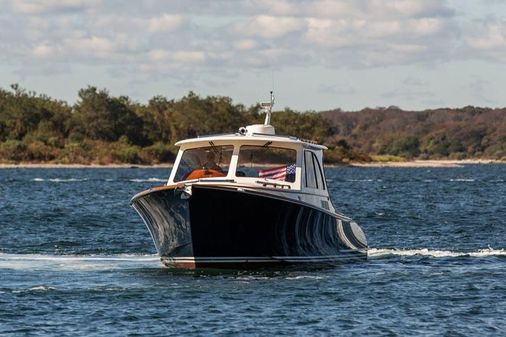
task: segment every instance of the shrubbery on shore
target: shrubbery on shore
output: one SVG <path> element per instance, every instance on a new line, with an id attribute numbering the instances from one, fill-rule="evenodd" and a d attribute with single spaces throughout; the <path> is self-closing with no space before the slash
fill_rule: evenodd
<path id="1" fill-rule="evenodd" d="M 138 103 L 125 96 L 114 97 L 106 90 L 90 86 L 79 91 L 77 101 L 74 105 L 12 85 L 9 90 L 0 89 L 0 163 L 43 162 L 67 164 L 155 164 L 172 162 L 177 152 L 175 142 L 189 137 L 217 133 L 233 132 L 241 126 L 263 122 L 259 104 L 247 107 L 241 104 L 234 104 L 230 97 L 218 96 L 201 97 L 191 92 L 177 101 L 156 95 L 145 104 Z M 422 159 L 462 159 L 475 158 L 506 159 L 506 109 L 492 109 L 469 107 L 461 109 L 445 109 L 410 112 L 391 107 L 348 112 L 338 110 L 323 112 L 298 112 L 288 109 L 274 112 L 272 122 L 278 134 L 293 135 L 323 143 L 329 147 L 325 157 L 328 163 L 347 163 L 351 161 Z"/>

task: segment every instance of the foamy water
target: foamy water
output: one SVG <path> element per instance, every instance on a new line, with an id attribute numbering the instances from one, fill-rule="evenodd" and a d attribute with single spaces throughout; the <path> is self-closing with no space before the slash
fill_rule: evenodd
<path id="1" fill-rule="evenodd" d="M 43 182 L 47 181 L 52 182 L 80 182 L 88 180 L 87 178 L 33 178 L 32 181 L 39 182 Z"/>
<path id="2" fill-rule="evenodd" d="M 137 182 L 165 182 L 168 180 L 166 179 L 151 177 L 152 178 L 142 179 L 137 178 L 135 179 L 131 179 L 128 181 Z"/>
<path id="3" fill-rule="evenodd" d="M 368 257 L 371 258 L 387 256 L 391 255 L 396 256 L 427 256 L 436 258 L 453 257 L 465 257 L 463 256 L 475 257 L 506 256 L 506 249 L 496 249 L 488 248 L 470 252 L 465 252 L 442 250 L 432 250 L 427 248 L 413 249 L 380 249 L 372 248 L 368 250 Z"/>
<path id="4" fill-rule="evenodd" d="M 65 271 L 76 270 L 80 271 L 87 270 L 103 270 L 127 268 L 154 267 L 159 267 L 160 264 L 158 255 L 148 255 L 122 254 L 105 256 L 101 255 L 54 255 L 32 254 L 4 254 L 0 253 L 0 269 L 31 270 L 38 270 L 42 269 L 47 270 L 67 270 Z"/>
<path id="5" fill-rule="evenodd" d="M 125 268 L 156 267 L 161 267 L 158 255 L 116 254 L 118 255 L 54 255 L 32 254 L 4 254 L 0 253 L 0 269 L 15 269 L 19 270 L 34 269 L 51 269 L 76 270 L 80 271 L 85 270 L 103 270 Z M 409 249 L 403 249 L 369 248 L 367 257 L 371 259 L 388 256 L 401 256 L 405 257 L 422 256 L 437 258 L 460 257 L 474 257 L 479 258 L 495 256 L 506 256 L 506 250 L 487 248 L 469 252 L 465 252 L 442 250 L 432 250 L 427 248 Z M 308 275 L 295 277 L 310 277 Z"/>
<path id="6" fill-rule="evenodd" d="M 32 181 L 37 182 L 58 182 L 56 183 L 63 182 L 81 182 L 89 180 L 89 178 L 73 178 L 75 177 L 67 178 L 44 178 L 36 177 L 31 179 Z M 149 177 L 151 178 L 140 178 L 128 179 L 128 181 L 133 182 L 140 183 L 145 182 L 149 183 L 154 182 L 166 182 L 168 178 Z M 109 178 L 104 178 L 106 179 L 99 179 L 97 180 L 102 180 L 106 182 L 119 181 L 121 181 L 121 179 L 117 179 L 117 180 Z"/>

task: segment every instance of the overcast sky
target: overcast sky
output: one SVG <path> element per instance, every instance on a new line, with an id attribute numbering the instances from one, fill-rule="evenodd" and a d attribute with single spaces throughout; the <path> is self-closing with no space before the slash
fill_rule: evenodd
<path id="1" fill-rule="evenodd" d="M 154 95 L 161 94 L 170 98 L 179 98 L 191 90 L 202 95 L 224 95 L 247 105 L 266 100 L 271 89 L 275 90 L 277 108 L 290 107 L 299 110 L 322 110 L 340 107 L 346 110 L 356 110 L 368 107 L 396 105 L 406 109 L 418 109 L 472 105 L 498 107 L 506 104 L 506 1 L 498 0 L 356 0 L 348 1 L 223 0 L 203 1 L 195 0 L 175 1 L 77 0 L 0 0 L 0 87 L 7 88 L 12 83 L 74 103 L 79 89 L 91 85 L 109 89 L 113 95 L 127 95 L 138 102 L 145 102 Z"/>

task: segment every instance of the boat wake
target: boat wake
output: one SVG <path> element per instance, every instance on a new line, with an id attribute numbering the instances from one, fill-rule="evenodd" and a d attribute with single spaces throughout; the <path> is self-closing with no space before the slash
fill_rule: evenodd
<path id="1" fill-rule="evenodd" d="M 129 181 L 134 182 L 165 182 L 168 180 L 166 179 L 159 178 L 153 177 L 145 179 L 129 179 Z"/>
<path id="2" fill-rule="evenodd" d="M 86 181 L 89 179 L 87 178 L 45 178 L 33 178 L 32 181 L 39 182 L 47 182 L 45 181 L 52 182 L 79 182 Z"/>
<path id="3" fill-rule="evenodd" d="M 119 178 L 117 179 L 113 179 L 109 178 L 105 179 L 100 179 L 80 178 L 45 178 L 35 177 L 37 178 L 32 178 L 31 181 L 38 182 L 54 182 L 58 183 L 77 182 L 83 182 L 91 180 L 96 181 L 105 181 L 109 182 L 116 181 L 123 181 L 123 180 Z M 165 182 L 168 180 L 165 178 L 150 177 L 152 178 L 140 179 L 136 178 L 132 179 L 128 179 L 128 181 L 135 182 Z"/>
<path id="4" fill-rule="evenodd" d="M 102 255 L 54 255 L 32 254 L 6 254 L 0 253 L 0 269 L 27 270 L 46 270 L 50 269 L 69 270 L 105 270 L 116 269 L 139 268 L 144 268 L 159 267 L 159 259 L 158 255 L 138 255 L 134 254 Z"/>
<path id="5" fill-rule="evenodd" d="M 489 247 L 485 249 L 481 249 L 477 251 L 469 252 L 464 252 L 441 250 L 431 250 L 426 248 L 414 249 L 390 249 L 372 248 L 368 250 L 368 258 L 375 258 L 389 256 L 423 256 L 439 258 L 454 257 L 478 257 L 501 256 L 506 256 L 506 249 L 494 249 Z"/>
<path id="6" fill-rule="evenodd" d="M 160 268 L 160 260 L 157 254 L 127 254 L 105 255 L 55 255 L 33 254 L 10 254 L 0 253 L 0 269 L 21 270 L 61 270 L 74 271 L 127 269 L 150 268 Z M 490 248 L 469 252 L 463 252 L 443 250 L 431 250 L 426 248 L 412 249 L 372 248 L 368 250 L 368 258 L 371 259 L 393 256 L 401 256 L 405 257 L 420 256 L 437 258 L 466 257 L 475 257 L 479 258 L 497 256 L 506 256 L 506 249 L 494 249 Z"/>

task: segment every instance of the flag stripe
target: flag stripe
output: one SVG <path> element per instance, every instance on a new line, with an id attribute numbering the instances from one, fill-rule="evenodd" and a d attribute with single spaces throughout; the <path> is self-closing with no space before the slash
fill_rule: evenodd
<path id="1" fill-rule="evenodd" d="M 291 164 L 293 165 L 287 165 L 279 167 L 272 168 L 261 170 L 259 172 L 259 177 L 268 178 L 278 180 L 286 180 L 287 175 L 290 174 L 295 174 L 295 168 L 296 168 L 295 164 Z"/>
<path id="2" fill-rule="evenodd" d="M 281 166 L 283 167 L 278 167 L 266 169 L 260 170 L 260 175 L 266 175 L 278 172 L 286 171 L 286 166 Z"/>

